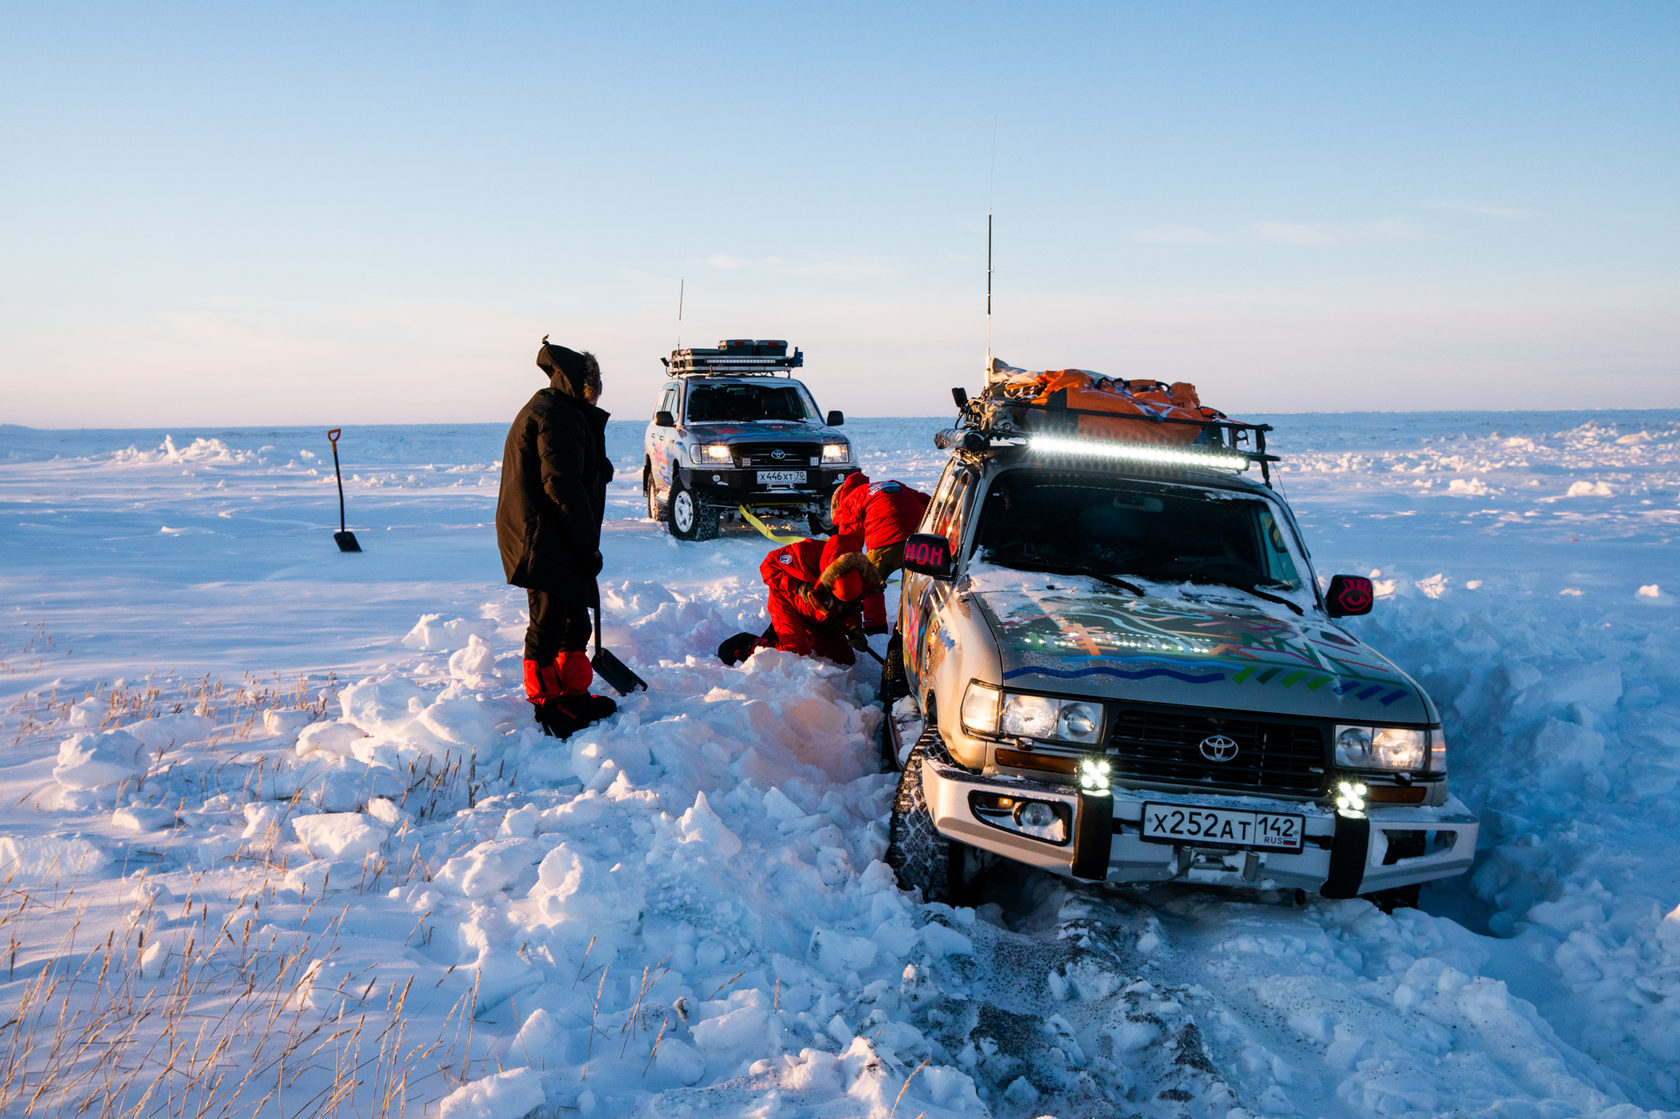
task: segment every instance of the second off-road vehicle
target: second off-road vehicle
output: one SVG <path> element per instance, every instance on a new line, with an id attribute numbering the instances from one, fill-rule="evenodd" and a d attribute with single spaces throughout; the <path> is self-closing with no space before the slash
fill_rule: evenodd
<path id="1" fill-rule="evenodd" d="M 680 348 L 664 361 L 669 374 L 644 437 L 643 486 L 649 517 L 662 523 L 672 535 L 689 541 L 715 538 L 721 521 L 748 514 L 805 519 L 815 534 L 823 531 L 830 495 L 843 477 L 858 468 L 850 442 L 836 429 L 845 421 L 840 411 L 820 412 L 808 388 L 791 374 L 804 363 L 798 348 L 789 354 L 786 340 L 724 340 L 715 348 Z"/>

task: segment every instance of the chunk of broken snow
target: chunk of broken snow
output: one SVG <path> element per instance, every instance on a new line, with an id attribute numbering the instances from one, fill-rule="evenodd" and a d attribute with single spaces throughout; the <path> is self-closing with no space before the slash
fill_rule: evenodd
<path id="1" fill-rule="evenodd" d="M 498 678 L 498 672 L 495 666 L 492 650 L 485 640 L 475 633 L 468 636 L 467 646 L 451 654 L 448 664 L 452 676 L 471 687 L 479 688 L 487 686 Z"/>
<path id="2" fill-rule="evenodd" d="M 1470 496 L 1486 496 L 1494 493 L 1493 489 L 1479 478 L 1463 479 L 1454 478 L 1450 483 L 1447 491 L 1449 495 Z"/>
<path id="3" fill-rule="evenodd" d="M 1592 482 L 1581 480 L 1571 484 L 1566 494 L 1567 497 L 1595 496 L 1612 496 L 1614 492 L 1607 482 L 1600 481 Z"/>
<path id="4" fill-rule="evenodd" d="M 696 795 L 695 803 L 679 819 L 683 843 L 701 843 L 712 852 L 724 858 L 732 857 L 742 849 L 742 842 L 721 820 L 711 808 L 703 791 Z"/>
<path id="5" fill-rule="evenodd" d="M 81 837 L 32 837 L 0 835 L 0 881 L 10 881 L 14 889 L 21 889 L 24 880 L 52 881 L 101 870 L 111 862 L 110 856 L 102 849 Z"/>
<path id="6" fill-rule="evenodd" d="M 473 637 L 486 638 L 490 631 L 488 625 L 459 618 L 443 621 L 441 614 L 432 613 L 423 615 L 401 642 L 405 647 L 418 650 L 456 651 L 466 648 Z"/>
<path id="7" fill-rule="evenodd" d="M 1421 592 L 1431 599 L 1439 599 L 1448 587 L 1448 578 L 1443 574 L 1439 573 L 1418 581 L 1416 585 Z"/>
<path id="8" fill-rule="evenodd" d="M 546 1104 L 547 1098 L 541 1084 L 541 1075 L 531 1068 L 517 1068 L 503 1071 L 464 1085 L 450 1093 L 439 1105 L 439 1119 L 520 1119 Z"/>
<path id="9" fill-rule="evenodd" d="M 386 829 L 371 822 L 360 812 L 338 812 L 293 817 L 291 821 L 300 841 L 312 858 L 361 858 L 378 851 L 390 834 Z"/>
<path id="10" fill-rule="evenodd" d="M 64 788 L 79 790 L 89 790 L 121 783 L 144 775 L 147 766 L 145 746 L 138 738 L 124 730 L 115 729 L 99 733 L 82 733 L 74 735 L 61 743 L 53 776 Z"/>
<path id="11" fill-rule="evenodd" d="M 435 885 L 449 892 L 473 898 L 486 897 L 509 887 L 529 869 L 537 864 L 541 856 L 541 849 L 533 840 L 517 839 L 490 839 L 448 860 L 434 878 Z"/>

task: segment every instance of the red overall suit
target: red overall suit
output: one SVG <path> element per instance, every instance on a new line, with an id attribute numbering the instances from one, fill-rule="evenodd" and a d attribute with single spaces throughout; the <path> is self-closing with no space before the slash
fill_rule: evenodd
<path id="1" fill-rule="evenodd" d="M 821 656 L 848 666 L 856 660 L 847 633 L 848 624 L 856 620 L 862 599 L 870 592 L 879 593 L 880 579 L 865 557 L 856 553 L 842 554 L 824 563 L 824 541 L 803 540 L 772 550 L 761 563 L 761 576 L 768 589 L 768 607 L 772 632 L 757 640 L 755 648 L 771 647 L 800 654 Z"/>
<path id="2" fill-rule="evenodd" d="M 830 502 L 835 532 L 826 543 L 824 561 L 848 552 L 865 552 L 883 580 L 902 566 L 903 542 L 917 531 L 931 496 L 893 479 L 873 484 L 860 472 L 848 476 L 836 490 Z M 862 606 L 866 632 L 885 632 L 887 625 L 884 596 L 879 591 L 866 597 Z"/>

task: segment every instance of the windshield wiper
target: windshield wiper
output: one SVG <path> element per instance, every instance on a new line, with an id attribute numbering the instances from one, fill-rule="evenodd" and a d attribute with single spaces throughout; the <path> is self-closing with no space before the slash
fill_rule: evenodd
<path id="1" fill-rule="evenodd" d="M 1064 564 L 1035 563 L 1023 561 L 1015 561 L 1007 565 L 1022 570 L 1042 571 L 1048 573 L 1090 577 L 1111 586 L 1128 591 L 1140 597 L 1146 596 L 1146 592 L 1133 583 L 1105 573 L 1077 565 Z"/>
<path id="2" fill-rule="evenodd" d="M 1253 584 L 1243 583 L 1222 582 L 1214 585 L 1223 586 L 1248 593 L 1268 601 L 1286 606 L 1299 615 L 1304 616 L 1305 611 L 1299 604 L 1283 596 L 1264 590 Z"/>

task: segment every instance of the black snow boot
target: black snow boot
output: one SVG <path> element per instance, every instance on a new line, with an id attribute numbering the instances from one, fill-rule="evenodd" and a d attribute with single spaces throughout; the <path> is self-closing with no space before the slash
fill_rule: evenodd
<path id="1" fill-rule="evenodd" d="M 547 700 L 537 706 L 536 717 L 545 734 L 564 739 L 592 724 L 609 717 L 617 711 L 617 703 L 607 696 L 586 695 L 568 695 Z"/>

